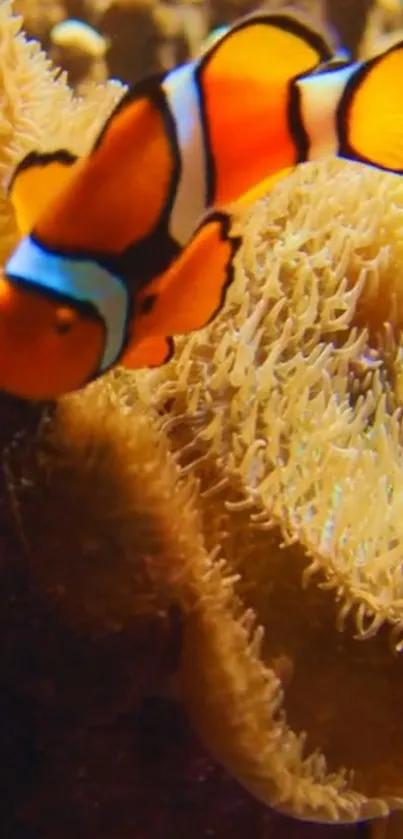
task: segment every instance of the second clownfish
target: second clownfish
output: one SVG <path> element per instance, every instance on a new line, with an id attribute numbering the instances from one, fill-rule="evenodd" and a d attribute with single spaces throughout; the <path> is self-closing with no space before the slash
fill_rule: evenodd
<path id="1" fill-rule="evenodd" d="M 10 192 L 23 238 L 9 260 L 0 287 L 0 388 L 22 397 L 47 400 L 80 387 L 118 363 L 134 368 L 161 365 L 173 354 L 173 336 L 202 328 L 219 311 L 230 283 L 239 239 L 230 235 L 230 215 L 232 206 L 262 183 L 304 161 L 336 155 L 399 173 L 403 172 L 403 43 L 365 63 L 332 62 L 332 51 L 322 36 L 289 14 L 255 14 L 235 25 L 196 61 L 134 87 L 123 97 L 101 132 L 89 156 L 78 160 L 63 149 L 50 154 L 29 153 L 13 176 Z"/>

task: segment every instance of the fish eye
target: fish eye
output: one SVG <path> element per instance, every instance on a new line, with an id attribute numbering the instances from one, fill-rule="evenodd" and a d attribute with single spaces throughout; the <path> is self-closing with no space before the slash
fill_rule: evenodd
<path id="1" fill-rule="evenodd" d="M 54 332 L 60 335 L 65 335 L 69 333 L 77 319 L 77 316 L 74 310 L 66 306 L 57 309 L 55 317 L 55 321 L 53 326 Z"/>

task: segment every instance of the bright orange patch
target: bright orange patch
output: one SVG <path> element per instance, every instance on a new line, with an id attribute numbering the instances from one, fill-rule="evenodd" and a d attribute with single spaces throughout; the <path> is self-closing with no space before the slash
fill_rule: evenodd
<path id="1" fill-rule="evenodd" d="M 53 161 L 44 165 L 34 165 L 28 168 L 23 168 L 16 175 L 11 191 L 10 196 L 14 209 L 17 225 L 21 236 L 31 232 L 37 220 L 47 209 L 49 203 L 55 199 L 56 195 L 64 189 L 69 180 L 73 175 L 76 164 L 68 165 L 59 161 Z"/>
<path id="2" fill-rule="evenodd" d="M 98 149 L 92 155 L 76 164 L 74 175 L 64 191 L 51 203 L 38 222 L 35 231 L 48 246 L 65 251 L 79 249 L 119 253 L 132 243 L 151 232 L 159 217 L 166 200 L 173 169 L 172 153 L 161 115 L 154 105 L 145 98 L 126 106 L 112 121 Z"/>
<path id="3" fill-rule="evenodd" d="M 79 314 L 35 292 L 1 279 L 0 284 L 0 389 L 20 397 L 32 399 L 52 399 L 80 387 L 97 372 L 104 345 L 104 328 L 100 321 Z"/>
<path id="4" fill-rule="evenodd" d="M 134 317 L 133 332 L 133 339 L 136 343 L 151 335 L 165 335 L 185 334 L 203 327 L 219 309 L 224 299 L 233 257 L 239 242 L 223 237 L 222 220 L 214 215 L 199 231 L 189 245 L 168 271 L 153 280 L 141 293 L 136 303 L 137 312 Z M 156 298 L 148 314 L 141 314 L 141 306 L 149 296 Z"/>
<path id="5" fill-rule="evenodd" d="M 318 52 L 304 38 L 267 23 L 256 22 L 240 29 L 223 41 L 202 70 L 202 80 L 212 149 L 217 168 L 216 197 L 217 204 L 222 205 L 235 201 L 259 182 L 278 171 L 294 165 L 297 153 L 289 128 L 288 108 L 289 102 L 289 83 L 295 76 L 317 65 L 319 58 Z"/>
<path id="6" fill-rule="evenodd" d="M 154 336 L 145 339 L 138 343 L 129 347 L 120 360 L 119 363 L 128 368 L 137 369 L 160 366 L 166 362 L 170 356 L 171 352 L 171 347 L 170 343 L 166 338 L 158 336 Z"/>
<path id="7" fill-rule="evenodd" d="M 354 150 L 378 166 L 394 170 L 403 170 L 403 106 L 402 93 L 403 63 L 403 48 L 400 47 L 377 60 L 354 93 L 348 115 L 348 138 Z"/>

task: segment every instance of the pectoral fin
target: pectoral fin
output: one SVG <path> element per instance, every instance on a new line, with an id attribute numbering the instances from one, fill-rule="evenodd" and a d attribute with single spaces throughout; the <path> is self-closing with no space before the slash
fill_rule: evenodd
<path id="1" fill-rule="evenodd" d="M 202 328 L 218 313 L 224 303 L 226 292 L 233 278 L 233 259 L 240 245 L 240 238 L 229 236 L 229 217 L 226 213 L 216 212 L 206 218 L 195 234 L 188 246 L 169 269 L 146 286 L 138 296 L 134 325 L 134 335 L 137 341 L 152 335 L 166 335 L 185 334 Z"/>
<path id="2" fill-rule="evenodd" d="M 168 362 L 173 355 L 174 347 L 172 339 L 168 337 L 152 336 L 154 337 L 146 338 L 138 343 L 130 345 L 120 360 L 120 364 L 131 369 L 138 369 L 150 367 L 158 367 Z"/>

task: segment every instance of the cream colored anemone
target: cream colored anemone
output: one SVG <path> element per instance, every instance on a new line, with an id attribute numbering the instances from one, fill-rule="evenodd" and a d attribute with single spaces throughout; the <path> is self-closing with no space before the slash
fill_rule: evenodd
<path id="1" fill-rule="evenodd" d="M 175 360 L 163 370 L 136 378 L 146 401 L 161 409 L 168 403 L 174 449 L 185 452 L 186 469 L 200 481 L 206 545 L 212 551 L 219 541 L 229 571 L 241 575 L 235 587 L 240 600 L 226 627 L 209 600 L 202 602 L 187 625 L 183 673 L 184 694 L 191 714 L 211 749 L 258 797 L 306 817 L 335 820 L 380 814 L 403 800 L 403 728 L 400 717 L 403 677 L 400 655 L 403 621 L 402 542 L 402 445 L 400 419 L 402 399 L 401 348 L 403 257 L 403 187 L 400 179 L 353 165 L 334 162 L 300 168 L 242 222 L 244 243 L 226 308 L 210 328 L 179 342 Z M 274 662 L 284 683 L 285 701 L 265 670 Z M 263 644 L 249 630 L 252 613 L 265 631 Z M 220 607 L 230 609 L 228 588 Z M 339 773 L 342 765 L 354 771 L 352 776 Z M 243 622 L 238 615 L 247 607 L 246 618 Z"/>
<path id="2" fill-rule="evenodd" d="M 124 89 L 119 83 L 111 82 L 105 85 L 95 85 L 85 100 L 75 97 L 68 87 L 64 76 L 56 78 L 60 72 L 49 60 L 36 41 L 27 39 L 21 31 L 22 20 L 12 14 L 12 3 L 7 0 L 0 2 L 0 260 L 1 264 L 17 241 L 17 233 L 10 205 L 6 197 L 6 185 L 15 167 L 24 155 L 31 150 L 45 151 L 66 148 L 77 154 L 85 153 Z"/>

